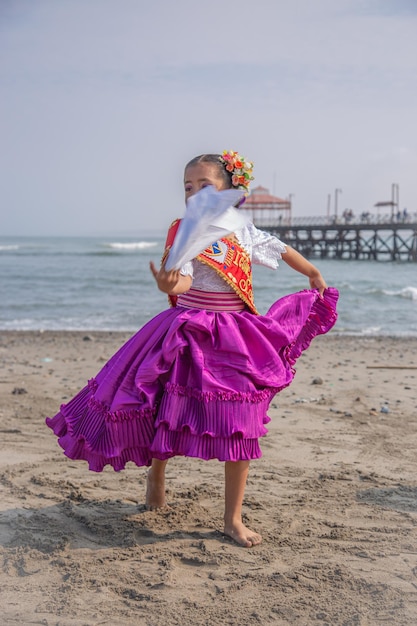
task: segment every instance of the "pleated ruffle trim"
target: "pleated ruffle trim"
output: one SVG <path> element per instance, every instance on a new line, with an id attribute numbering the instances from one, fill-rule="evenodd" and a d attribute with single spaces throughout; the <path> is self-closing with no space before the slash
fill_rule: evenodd
<path id="1" fill-rule="evenodd" d="M 47 418 L 46 422 L 58 438 L 58 442 L 68 457 L 74 460 L 87 460 L 90 470 L 100 472 L 108 463 L 117 471 L 124 469 L 127 462 L 131 461 L 140 466 L 150 465 L 153 457 L 162 460 L 179 455 L 224 461 L 250 460 L 261 456 L 258 439 L 267 433 L 265 426 L 270 420 L 266 413 L 271 399 L 278 390 L 272 389 L 244 393 L 240 392 L 203 392 L 171 383 L 167 384 L 160 403 L 154 407 L 111 410 L 110 406 L 94 397 L 100 387 L 95 379 L 91 379 L 86 387 L 67 404 L 62 405 L 59 413 L 53 418 Z"/>
<path id="2" fill-rule="evenodd" d="M 173 383 L 167 383 L 165 387 L 165 392 L 174 396 L 185 396 L 196 399 L 200 402 L 225 401 L 258 403 L 271 398 L 271 389 L 267 389 L 251 392 L 234 392 L 226 391 L 204 392 L 199 390 L 181 386 Z M 272 392 L 274 395 L 278 390 Z"/>
<path id="3" fill-rule="evenodd" d="M 323 297 L 317 295 L 306 322 L 300 331 L 295 341 L 288 346 L 285 351 L 285 356 L 289 364 L 293 366 L 302 353 L 309 347 L 313 339 L 319 335 L 327 333 L 335 324 L 337 320 L 337 316 L 336 307 L 338 299 L 338 291 L 333 288 L 327 288 L 324 293 Z"/>

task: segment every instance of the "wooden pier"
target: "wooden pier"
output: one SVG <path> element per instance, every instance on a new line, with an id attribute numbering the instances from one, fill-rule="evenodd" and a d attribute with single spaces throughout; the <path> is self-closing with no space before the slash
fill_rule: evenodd
<path id="1" fill-rule="evenodd" d="M 255 225 L 278 236 L 281 240 L 297 249 L 300 253 L 309 258 L 360 259 L 384 261 L 398 261 L 417 262 L 417 218 L 409 222 L 403 222 L 386 219 L 379 221 L 373 218 L 362 221 L 346 223 L 333 223 L 327 218 L 292 218 L 289 224 L 286 219 L 274 224 L 267 223 L 263 220 L 255 220 Z"/>
<path id="2" fill-rule="evenodd" d="M 353 211 L 346 209 L 339 218 L 337 211 L 337 200 L 340 189 L 335 189 L 335 214 L 330 217 L 330 204 L 326 217 L 293 217 L 291 195 L 286 199 L 271 195 L 265 187 L 259 186 L 253 189 L 240 210 L 246 213 L 258 228 L 271 232 L 309 258 L 362 259 L 384 261 L 398 261 L 417 262 L 417 211 L 411 214 L 405 209 L 399 212 L 399 185 L 392 184 L 392 200 L 375 203 L 376 213 L 366 211 L 356 218 Z M 382 215 L 378 212 L 383 209 L 389 209 L 391 213 Z"/>

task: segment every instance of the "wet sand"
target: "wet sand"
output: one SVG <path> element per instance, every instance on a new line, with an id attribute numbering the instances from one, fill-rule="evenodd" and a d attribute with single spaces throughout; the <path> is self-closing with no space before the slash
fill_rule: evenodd
<path id="1" fill-rule="evenodd" d="M 295 382 L 272 401 L 268 436 L 262 440 L 263 458 L 252 463 L 244 510 L 246 524 L 263 535 L 263 544 L 251 549 L 240 548 L 222 534 L 223 494 L 223 464 L 176 457 L 168 465 L 167 497 L 171 508 L 165 511 L 147 511 L 143 505 L 146 471 L 131 464 L 120 474 L 107 467 L 101 475 L 87 471 L 86 463 L 66 459 L 51 432 L 44 424 L 44 416 L 55 414 L 60 404 L 69 400 L 130 335 L 123 333 L 2 332 L 0 340 L 0 548 L 2 567 L 0 573 L 1 622 L 8 625 L 87 626 L 248 625 L 256 624 L 353 626 L 410 625 L 417 624 L 417 339 L 319 337 L 298 362 Z"/>

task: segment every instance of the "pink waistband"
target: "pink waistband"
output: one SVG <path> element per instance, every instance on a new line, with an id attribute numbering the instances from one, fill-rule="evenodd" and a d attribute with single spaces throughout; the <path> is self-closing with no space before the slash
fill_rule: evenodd
<path id="1" fill-rule="evenodd" d="M 188 308 L 206 309 L 212 311 L 241 311 L 245 309 L 245 304 L 237 294 L 233 292 L 210 292 L 194 289 L 190 289 L 189 291 L 179 296 L 178 295 L 177 306 Z"/>

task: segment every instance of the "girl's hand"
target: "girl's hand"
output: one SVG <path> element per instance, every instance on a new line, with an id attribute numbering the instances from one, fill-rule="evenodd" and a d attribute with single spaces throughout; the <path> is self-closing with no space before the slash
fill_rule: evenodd
<path id="1" fill-rule="evenodd" d="M 151 260 L 150 265 L 150 269 L 155 279 L 159 289 L 163 292 L 172 295 L 178 295 L 187 291 L 188 291 L 191 286 L 192 281 L 191 276 L 185 276 L 181 275 L 180 270 L 174 270 L 166 271 L 164 261 L 159 271 Z"/>
<path id="2" fill-rule="evenodd" d="M 309 279 L 311 289 L 315 289 L 319 290 L 320 295 L 323 296 L 324 291 L 327 287 L 327 285 L 319 270 L 311 263 L 300 254 L 300 253 L 290 246 L 286 246 L 287 250 L 285 254 L 282 255 L 282 259 L 291 267 L 302 274 L 308 277 Z"/>
<path id="3" fill-rule="evenodd" d="M 314 274 L 309 276 L 309 280 L 311 289 L 318 289 L 319 291 L 321 296 L 323 296 L 324 291 L 327 287 L 327 285 L 324 279 L 321 274 L 317 269 Z"/>
<path id="4" fill-rule="evenodd" d="M 180 279 L 180 270 L 165 271 L 165 262 L 158 271 L 156 267 L 151 260 L 150 265 L 151 271 L 157 283 L 159 289 L 164 292 L 169 294 L 174 290 L 178 283 Z"/>

